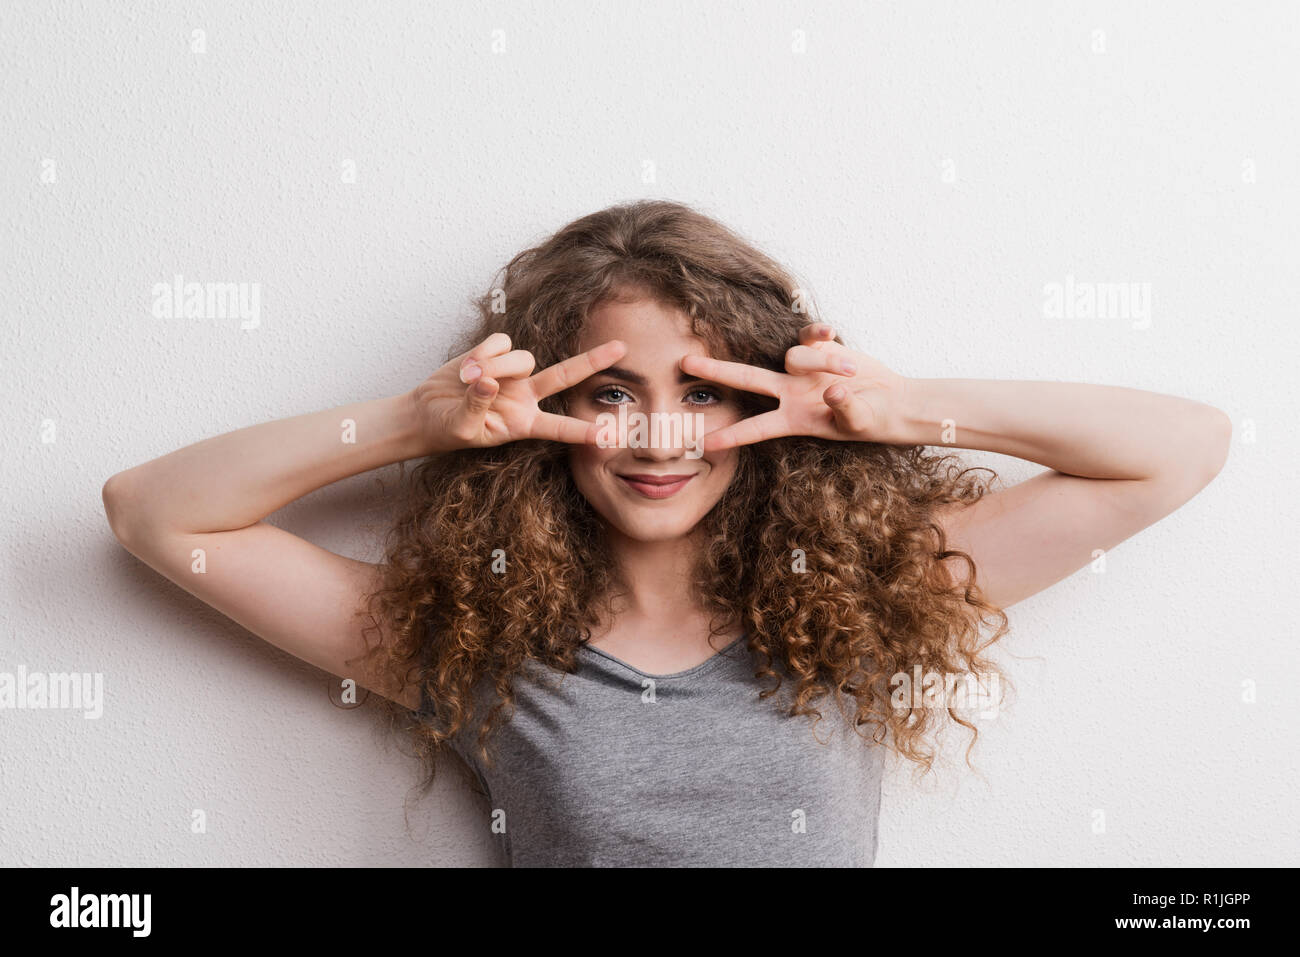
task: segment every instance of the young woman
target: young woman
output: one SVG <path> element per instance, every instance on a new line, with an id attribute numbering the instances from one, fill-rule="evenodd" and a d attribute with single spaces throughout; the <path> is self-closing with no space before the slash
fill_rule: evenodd
<path id="1" fill-rule="evenodd" d="M 437 755 L 453 748 L 489 801 L 489 827 L 514 865 L 872 865 L 884 749 L 930 767 L 934 734 L 953 720 L 976 732 L 950 694 L 954 678 L 998 676 L 981 652 L 1007 630 L 1005 608 L 1057 582 L 1189 500 L 1220 471 L 1231 435 L 1224 413 L 1198 402 L 1136 390 L 1083 384 L 907 378 L 846 344 L 814 316 L 788 272 L 720 224 L 678 203 L 646 200 L 578 219 L 508 264 L 501 285 L 478 300 L 479 325 L 428 380 L 404 394 L 235 430 L 110 477 L 103 495 L 112 531 L 135 556 L 258 635 L 325 670 L 377 692 L 424 745 L 429 783 Z M 331 554 L 263 520 L 289 501 L 349 475 L 419 457 L 381 565 Z M 1038 477 L 1000 490 L 951 452 L 931 446 L 997 451 L 1047 466 Z M 206 553 L 205 573 L 191 573 L 194 549 Z"/>

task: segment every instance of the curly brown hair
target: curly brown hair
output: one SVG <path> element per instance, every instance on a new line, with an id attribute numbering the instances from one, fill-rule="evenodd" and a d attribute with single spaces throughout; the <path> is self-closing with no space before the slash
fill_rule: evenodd
<path id="1" fill-rule="evenodd" d="M 954 709 L 891 703 L 889 681 L 899 674 L 998 675 L 980 652 L 1007 632 L 1006 614 L 984 600 L 970 555 L 947 549 L 937 509 L 978 499 L 989 485 L 955 455 L 927 452 L 925 447 L 790 437 L 740 447 L 735 479 L 702 522 L 706 533 L 694 574 L 699 602 L 718 622 L 740 621 L 757 662 L 756 694 L 770 698 L 789 680 L 783 709 L 820 719 L 819 698 L 856 701 L 854 725 L 928 771 L 937 753 L 926 739 L 944 713 L 972 732 L 966 763 L 979 732 Z M 608 600 L 617 575 L 598 516 L 572 481 L 564 444 L 532 440 L 430 456 L 414 468 L 389 537 L 380 585 L 366 603 L 372 625 L 383 636 L 369 652 L 404 686 L 415 681 L 436 704 L 439 722 L 412 722 L 431 786 L 437 755 L 479 713 L 477 754 L 489 763 L 491 734 L 513 710 L 512 680 L 527 658 L 571 672 L 599 605 Z M 474 300 L 478 324 L 447 352 L 449 360 L 497 331 L 534 355 L 538 370 L 573 355 L 587 314 L 597 303 L 641 292 L 682 310 L 715 356 L 779 371 L 802 326 L 816 320 L 811 299 L 786 270 L 720 223 L 678 202 L 641 200 L 581 217 L 510 261 L 498 286 Z M 745 414 L 773 407 L 769 397 L 744 394 Z M 543 410 L 564 413 L 564 394 L 542 400 Z M 965 564 L 967 580 L 959 585 L 944 560 Z M 491 568 L 497 548 L 509 553 L 504 575 Z M 491 688 L 492 708 L 478 712 L 479 687 Z M 980 643 L 989 615 L 1001 621 L 994 634 Z M 388 700 L 391 715 L 411 712 Z"/>

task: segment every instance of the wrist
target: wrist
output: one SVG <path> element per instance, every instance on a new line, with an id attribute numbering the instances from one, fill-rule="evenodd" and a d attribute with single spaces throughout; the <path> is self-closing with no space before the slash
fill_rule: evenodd
<path id="1" fill-rule="evenodd" d="M 936 405 L 932 384 L 933 380 L 910 378 L 904 378 L 899 387 L 899 398 L 888 430 L 890 443 L 904 445 L 939 445 L 946 444 L 943 439 L 943 417 L 935 411 Z"/>
<path id="2" fill-rule="evenodd" d="M 416 391 L 413 389 L 381 401 L 386 405 L 386 416 L 390 425 L 389 442 L 395 462 L 422 457 L 442 451 L 427 433 L 423 425 Z"/>

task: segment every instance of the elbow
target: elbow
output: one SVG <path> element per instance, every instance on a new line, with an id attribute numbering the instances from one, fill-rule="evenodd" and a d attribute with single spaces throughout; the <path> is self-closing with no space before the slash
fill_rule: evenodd
<path id="1" fill-rule="evenodd" d="M 1167 514 L 1198 494 L 1213 481 L 1225 465 L 1232 441 L 1233 427 L 1230 417 L 1218 408 L 1200 404 L 1195 413 L 1180 420 L 1179 451 L 1171 454 L 1171 460 L 1164 469 L 1150 480 L 1150 486 L 1158 495 L 1157 506 L 1159 515 Z"/>
<path id="2" fill-rule="evenodd" d="M 1207 485 L 1220 473 L 1226 462 L 1232 442 L 1233 428 L 1231 418 L 1222 410 L 1211 406 L 1207 406 L 1204 446 L 1203 484 Z"/>
<path id="3" fill-rule="evenodd" d="M 137 523 L 136 510 L 131 489 L 131 481 L 127 472 L 112 475 L 104 484 L 102 491 L 102 500 L 109 527 L 118 541 L 130 550 L 131 544 L 134 540 Z"/>

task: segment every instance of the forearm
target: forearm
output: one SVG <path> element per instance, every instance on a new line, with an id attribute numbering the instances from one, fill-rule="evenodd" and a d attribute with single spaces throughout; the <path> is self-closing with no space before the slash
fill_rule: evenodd
<path id="1" fill-rule="evenodd" d="M 427 453 L 416 420 L 412 395 L 404 394 L 258 424 L 204 440 L 115 475 L 105 484 L 104 497 L 114 529 L 119 537 L 144 530 L 189 533 L 233 530 L 251 525 L 295 499 L 346 477 Z"/>
<path id="2" fill-rule="evenodd" d="M 1128 388 L 1076 383 L 955 379 L 908 379 L 892 441 L 901 444 L 945 445 L 996 452 L 1032 461 L 1060 472 L 1089 478 L 1148 479 L 1170 475 L 1212 478 L 1225 458 L 1232 428 L 1226 414 L 1211 406 L 1183 398 Z"/>

